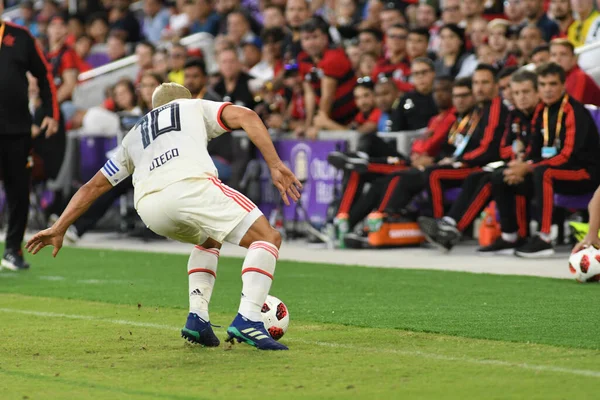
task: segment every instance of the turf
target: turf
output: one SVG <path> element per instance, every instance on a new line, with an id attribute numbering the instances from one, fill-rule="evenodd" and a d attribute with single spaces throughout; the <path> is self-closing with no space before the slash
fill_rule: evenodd
<path id="1" fill-rule="evenodd" d="M 600 386 L 600 342 L 597 333 L 599 285 L 579 285 L 567 280 L 485 275 L 451 272 L 383 269 L 286 262 L 279 262 L 272 294 L 282 298 L 291 310 L 291 329 L 282 341 L 291 347 L 290 353 L 263 353 L 243 345 L 206 349 L 185 344 L 177 332 L 186 319 L 187 298 L 186 256 L 65 248 L 56 260 L 46 251 L 32 259 L 35 269 L 22 273 L 0 271 L 0 399 L 129 398 L 135 399 L 248 398 L 283 396 L 291 398 L 541 398 L 595 398 Z M 211 309 L 212 322 L 226 327 L 235 314 L 241 288 L 239 259 L 221 258 Z"/>

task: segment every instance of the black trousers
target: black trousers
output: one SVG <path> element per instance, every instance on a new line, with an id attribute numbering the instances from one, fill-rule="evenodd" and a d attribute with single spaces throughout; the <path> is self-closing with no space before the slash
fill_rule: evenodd
<path id="1" fill-rule="evenodd" d="M 111 190 L 105 193 L 96 200 L 91 206 L 74 224 L 80 237 L 81 236 L 94 227 L 119 197 L 127 193 L 132 189 L 133 191 L 132 178 L 130 177 L 120 183 Z"/>
<path id="2" fill-rule="evenodd" d="M 394 157 L 405 158 L 397 152 L 396 148 L 394 143 L 389 143 L 385 141 L 381 138 L 375 133 L 369 134 L 362 134 L 359 138 L 357 146 L 357 151 L 361 151 L 369 155 L 370 158 Z"/>
<path id="3" fill-rule="evenodd" d="M 520 232 L 519 225 L 524 217 L 517 211 L 517 196 L 522 196 L 533 202 L 536 206 L 538 220 L 540 224 L 540 232 L 546 234 L 550 233 L 554 208 L 554 193 L 578 195 L 595 191 L 598 186 L 598 180 L 592 180 L 586 169 L 576 169 L 565 167 L 556 167 L 540 166 L 535 168 L 533 172 L 527 175 L 523 183 L 516 185 L 505 184 L 502 170 L 496 170 L 492 175 L 492 194 L 496 202 L 500 216 L 500 221 L 503 232 L 508 233 Z"/>
<path id="4" fill-rule="evenodd" d="M 31 134 L 28 132 L 21 135 L 0 135 L 0 166 L 3 178 L 7 201 L 8 223 L 6 241 L 6 249 L 17 251 L 20 250 L 27 222 L 29 207 L 29 195 L 31 172 L 31 165 L 28 165 L 28 159 L 31 148 Z"/>
<path id="5" fill-rule="evenodd" d="M 468 228 L 485 207 L 491 201 L 491 184 L 492 172 L 484 171 L 477 171 L 471 173 L 463 182 L 461 186 L 461 191 L 457 199 L 453 202 L 447 215 L 456 221 L 457 227 L 461 232 Z"/>

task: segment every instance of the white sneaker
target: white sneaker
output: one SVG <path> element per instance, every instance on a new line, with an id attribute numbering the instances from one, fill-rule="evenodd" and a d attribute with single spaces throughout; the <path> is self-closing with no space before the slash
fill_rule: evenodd
<path id="1" fill-rule="evenodd" d="M 70 226 L 65 233 L 64 239 L 70 244 L 76 244 L 80 239 L 80 237 L 78 233 L 76 228 L 74 226 Z"/>

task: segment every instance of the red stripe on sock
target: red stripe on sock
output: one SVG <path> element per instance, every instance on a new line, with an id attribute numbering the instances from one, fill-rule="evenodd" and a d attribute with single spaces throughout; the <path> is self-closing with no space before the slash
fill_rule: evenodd
<path id="1" fill-rule="evenodd" d="M 219 257 L 220 253 L 221 252 L 217 249 L 211 248 L 212 249 L 207 249 L 199 245 L 196 245 L 195 248 L 201 251 L 209 253 Z"/>
<path id="2" fill-rule="evenodd" d="M 268 277 L 272 280 L 273 280 L 273 275 L 272 275 L 265 271 L 259 268 L 250 267 L 242 270 L 242 275 L 248 272 L 254 272 L 262 274 Z"/>
<path id="3" fill-rule="evenodd" d="M 268 245 L 259 243 L 253 243 L 249 248 L 249 250 L 258 249 L 262 249 L 267 251 L 273 255 L 277 260 L 278 258 L 278 250 Z"/>
<path id="4" fill-rule="evenodd" d="M 206 273 L 210 274 L 214 277 L 216 278 L 216 274 L 215 271 L 209 269 L 201 268 L 196 268 L 188 271 L 188 275 L 190 275 L 194 273 Z"/>

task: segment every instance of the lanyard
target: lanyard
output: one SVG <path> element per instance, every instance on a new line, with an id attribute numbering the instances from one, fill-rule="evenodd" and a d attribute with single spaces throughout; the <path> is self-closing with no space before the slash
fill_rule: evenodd
<path id="1" fill-rule="evenodd" d="M 555 134 L 555 138 L 559 137 L 562 126 L 562 119 L 564 112 L 564 108 L 568 100 L 568 96 L 569 95 L 565 94 L 561 103 L 557 118 Z M 549 135 L 549 123 L 548 118 L 549 108 L 547 105 L 544 109 L 543 117 L 544 139 L 544 147 L 548 147 Z"/>
<path id="2" fill-rule="evenodd" d="M 455 137 L 458 133 L 462 132 L 468 123 L 470 119 L 470 115 L 465 115 L 460 122 L 460 124 L 457 120 L 453 125 L 451 129 L 451 132 L 450 137 L 448 141 L 450 144 L 454 144 Z"/>
<path id="3" fill-rule="evenodd" d="M 0 27 L 0 48 L 1 50 L 3 38 L 6 24 L 3 22 Z"/>

